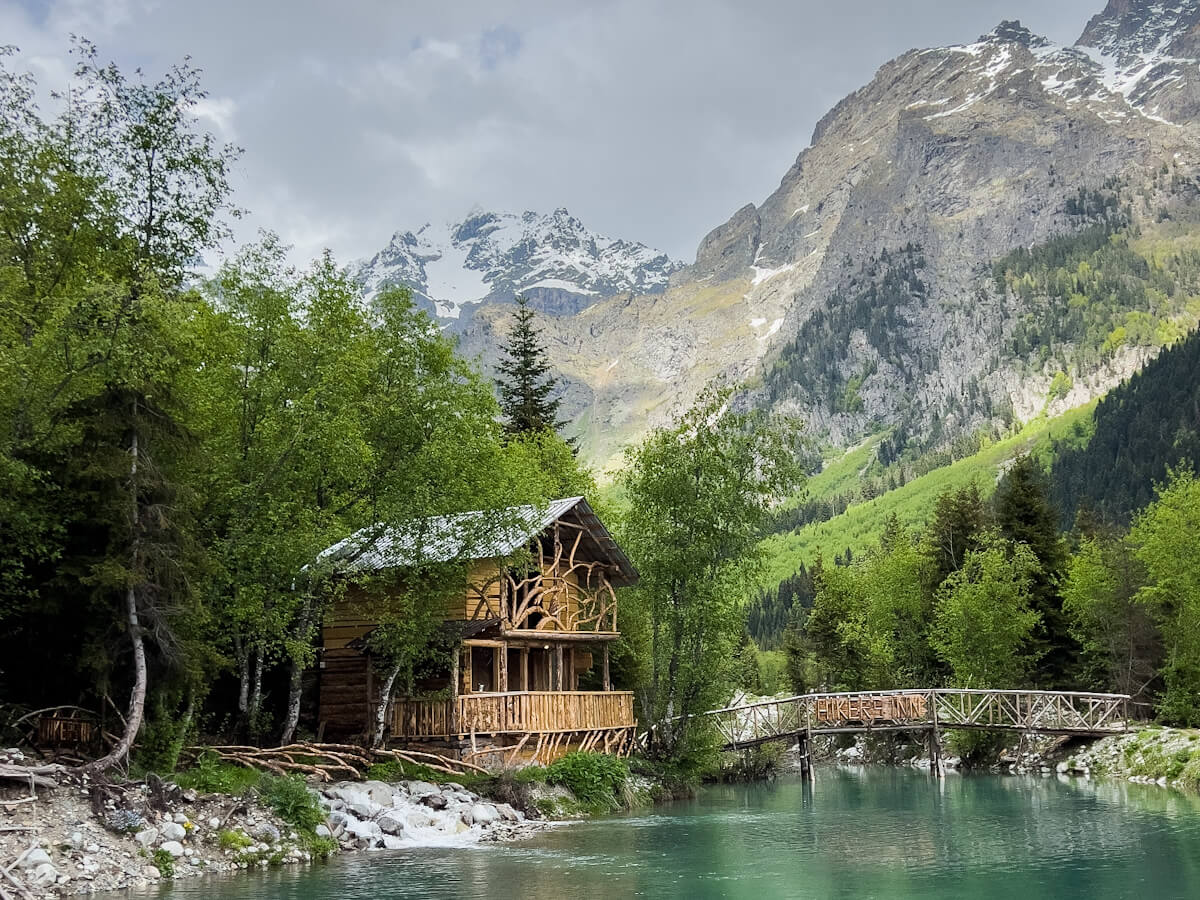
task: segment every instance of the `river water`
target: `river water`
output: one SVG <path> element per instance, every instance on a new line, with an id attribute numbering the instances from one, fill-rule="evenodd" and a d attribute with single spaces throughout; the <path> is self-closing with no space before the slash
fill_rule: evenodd
<path id="1" fill-rule="evenodd" d="M 940 783 L 919 770 L 822 768 L 811 788 L 796 780 L 706 788 L 699 798 L 632 814 L 562 825 L 515 844 L 354 854 L 312 868 L 187 881 L 154 895 L 172 900 L 279 900 L 423 898 L 486 898 L 490 900 L 617 898 L 885 898 L 889 900 L 1056 898 L 1176 900 L 1200 897 L 1200 799 L 1168 789 L 1117 782 L 1006 776 L 950 776 Z"/>

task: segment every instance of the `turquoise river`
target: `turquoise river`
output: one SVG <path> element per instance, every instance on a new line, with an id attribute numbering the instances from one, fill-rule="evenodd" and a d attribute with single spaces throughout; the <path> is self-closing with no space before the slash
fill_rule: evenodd
<path id="1" fill-rule="evenodd" d="M 811 788 L 796 780 L 706 788 L 697 799 L 628 814 L 561 825 L 514 844 L 353 854 L 311 868 L 183 882 L 150 895 L 171 900 L 341 900 L 403 898 L 486 898 L 490 900 L 617 898 L 883 898 L 897 900 L 944 898 L 1059 898 L 1175 900 L 1200 897 L 1200 799 L 1168 789 L 1117 782 L 994 776 L 950 776 L 941 783 L 918 771 L 883 769 L 843 770 L 824 768 Z"/>

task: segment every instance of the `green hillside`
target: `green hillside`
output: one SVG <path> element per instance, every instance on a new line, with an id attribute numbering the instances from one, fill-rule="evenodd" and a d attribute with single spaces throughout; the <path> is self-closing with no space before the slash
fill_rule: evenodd
<path id="1" fill-rule="evenodd" d="M 1052 441 L 1068 444 L 1081 441 L 1089 429 L 1095 403 L 1090 403 L 1050 419 L 1034 419 L 1017 433 L 989 444 L 975 454 L 932 471 L 878 497 L 855 505 L 827 521 L 807 525 L 794 532 L 772 535 L 762 543 L 767 555 L 766 583 L 775 584 L 797 571 L 802 563 L 810 565 L 820 556 L 829 561 L 849 548 L 855 555 L 875 543 L 886 521 L 894 514 L 905 527 L 921 526 L 939 494 L 976 480 L 985 494 L 989 494 L 1005 464 L 1022 453 L 1049 450 Z M 855 448 L 809 481 L 809 496 L 848 489 L 857 473 L 869 464 L 878 438 Z"/>

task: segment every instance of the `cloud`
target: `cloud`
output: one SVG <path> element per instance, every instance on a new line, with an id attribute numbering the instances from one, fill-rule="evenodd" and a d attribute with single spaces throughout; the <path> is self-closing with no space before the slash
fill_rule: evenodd
<path id="1" fill-rule="evenodd" d="M 761 202 L 808 142 L 814 123 L 842 96 L 869 80 L 880 64 L 911 47 L 970 41 L 1004 18 L 1015 18 L 1059 41 L 1073 41 L 1100 0 L 979 0 L 969 3 L 944 0 L 741 3 L 733 0 L 550 2 L 546 0 L 465 0 L 451 4 L 399 4 L 378 0 L 264 2 L 165 0 L 0 0 L 0 33 L 22 48 L 22 60 L 49 86 L 62 87 L 70 72 L 68 33 L 80 33 L 96 41 L 102 57 L 155 76 L 187 54 L 203 69 L 210 98 L 198 112 L 213 132 L 246 148 L 235 172 L 238 204 L 251 212 L 237 226 L 245 239 L 262 227 L 276 230 L 305 258 L 329 245 L 343 261 L 378 250 L 394 230 L 461 216 L 474 202 L 492 208 L 548 210 L 564 205 L 596 230 L 649 243 L 687 260 L 701 237 L 746 202 Z"/>

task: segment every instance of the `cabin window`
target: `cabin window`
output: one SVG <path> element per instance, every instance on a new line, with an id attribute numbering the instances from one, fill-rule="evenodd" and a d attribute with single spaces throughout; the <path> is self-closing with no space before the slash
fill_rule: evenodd
<path id="1" fill-rule="evenodd" d="M 496 652 L 494 647 L 471 647 L 471 692 L 493 692 L 497 690 L 496 670 Z"/>

